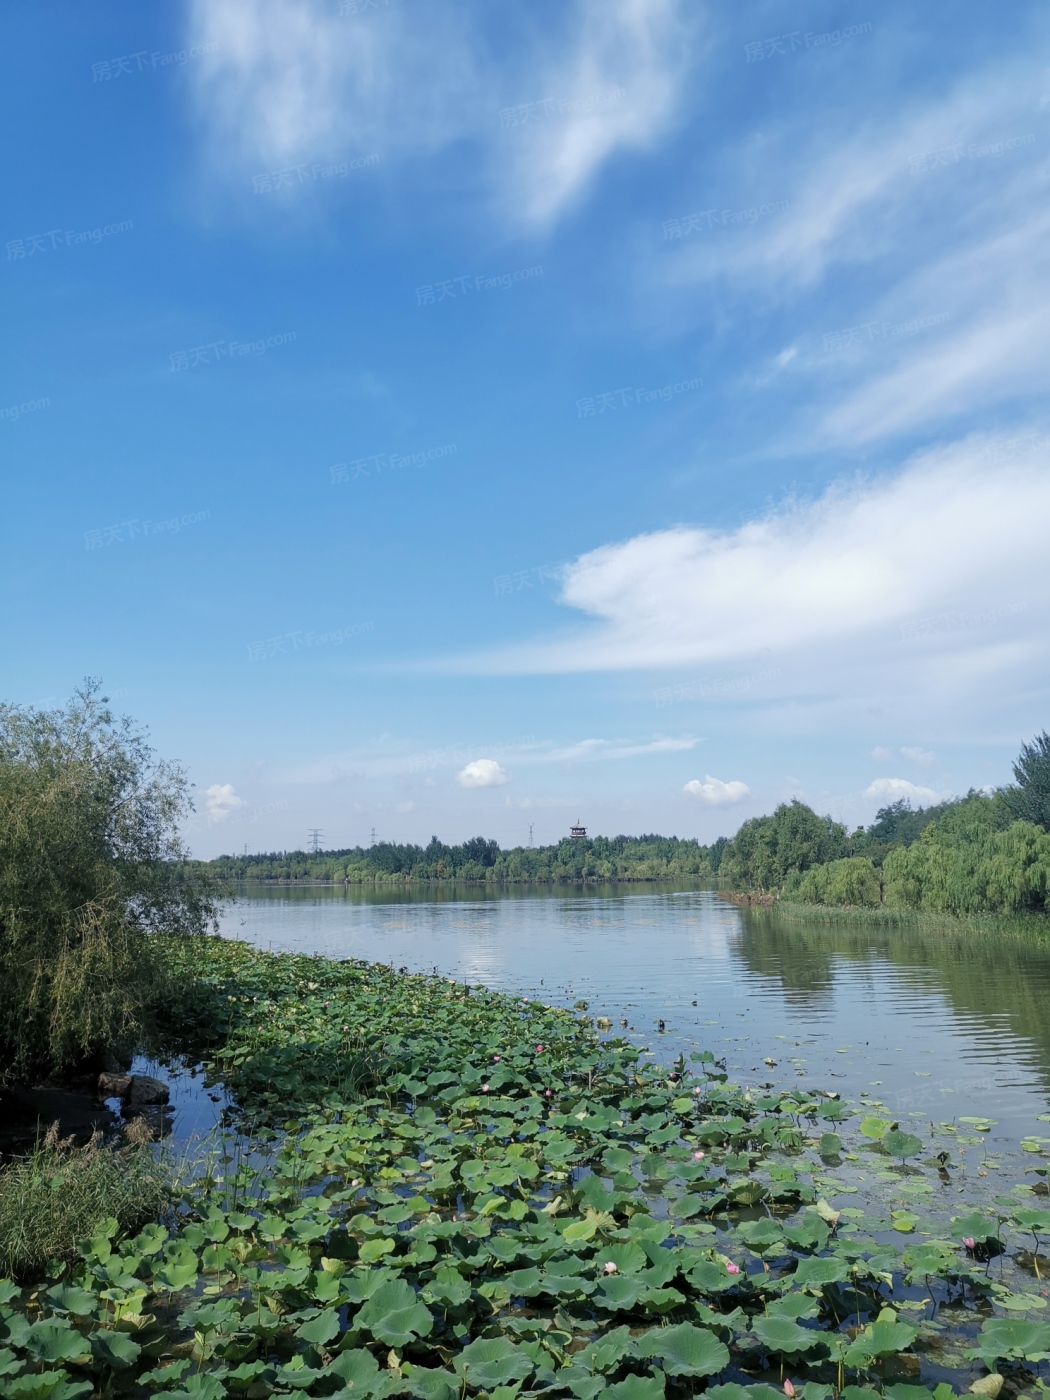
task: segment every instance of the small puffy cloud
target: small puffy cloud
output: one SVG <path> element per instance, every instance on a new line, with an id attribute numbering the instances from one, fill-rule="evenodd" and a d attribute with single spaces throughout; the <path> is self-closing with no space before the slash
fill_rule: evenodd
<path id="1" fill-rule="evenodd" d="M 413 800 L 408 800 L 396 804 L 395 811 L 399 813 L 411 813 L 415 808 L 415 804 Z"/>
<path id="2" fill-rule="evenodd" d="M 213 784 L 205 789 L 206 806 L 209 819 L 213 822 L 221 822 L 227 819 L 231 813 L 245 805 L 244 800 L 237 795 L 231 783 Z"/>
<path id="3" fill-rule="evenodd" d="M 891 803 L 903 798 L 922 804 L 932 803 L 941 800 L 941 795 L 928 787 L 917 785 L 906 779 L 894 777 L 875 779 L 864 791 L 864 797 L 869 799 L 887 803 Z"/>
<path id="4" fill-rule="evenodd" d="M 725 805 L 735 803 L 750 795 L 750 789 L 743 781 L 735 780 L 727 783 L 707 774 L 703 782 L 695 779 L 684 784 L 684 791 L 711 805 Z"/>
<path id="5" fill-rule="evenodd" d="M 489 759 L 480 759 L 469 762 L 457 775 L 455 780 L 462 788 L 483 788 L 504 785 L 510 781 L 510 777 L 496 760 Z"/>
<path id="6" fill-rule="evenodd" d="M 870 756 L 874 761 L 882 763 L 891 761 L 892 755 L 890 750 L 881 746 L 877 746 L 871 751 Z"/>
<path id="7" fill-rule="evenodd" d="M 925 751 L 922 747 L 902 747 L 901 754 L 921 767 L 930 767 L 936 762 L 936 755 L 931 751 Z"/>

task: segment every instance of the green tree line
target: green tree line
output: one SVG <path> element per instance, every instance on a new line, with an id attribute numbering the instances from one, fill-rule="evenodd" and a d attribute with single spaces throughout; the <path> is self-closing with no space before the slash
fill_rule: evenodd
<path id="1" fill-rule="evenodd" d="M 651 835 L 621 837 L 567 838 L 552 846 L 501 848 L 497 842 L 480 836 L 458 845 L 447 845 L 434 836 L 427 845 L 385 843 L 313 854 L 301 851 L 221 857 L 205 864 L 210 874 L 225 882 L 313 882 L 359 884 L 404 884 L 413 882 L 451 880 L 487 883 L 645 881 L 683 877 L 712 878 L 724 841 L 708 848 L 695 840 Z"/>
<path id="2" fill-rule="evenodd" d="M 723 850 L 718 879 L 725 890 L 774 893 L 789 901 L 827 905 L 922 910 L 959 915 L 1047 913 L 1050 894 L 1050 736 L 1044 733 L 1023 747 L 1014 768 L 1015 783 L 990 794 L 970 790 L 966 797 L 915 811 L 903 800 L 881 809 L 872 825 L 848 833 L 846 827 L 796 801 L 779 806 L 772 815 L 748 820 Z"/>

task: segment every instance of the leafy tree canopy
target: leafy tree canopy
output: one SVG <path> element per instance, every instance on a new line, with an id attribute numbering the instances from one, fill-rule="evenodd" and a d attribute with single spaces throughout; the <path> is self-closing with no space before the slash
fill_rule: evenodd
<path id="1" fill-rule="evenodd" d="M 149 934 L 159 932 L 196 935 L 215 922 L 208 878 L 186 873 L 177 824 L 192 807 L 185 776 L 176 765 L 156 761 L 144 738 L 127 720 L 115 721 L 97 682 L 87 682 L 66 708 L 47 711 L 0 704 L 0 1082 L 49 1071 L 139 1035 L 155 978 Z"/>

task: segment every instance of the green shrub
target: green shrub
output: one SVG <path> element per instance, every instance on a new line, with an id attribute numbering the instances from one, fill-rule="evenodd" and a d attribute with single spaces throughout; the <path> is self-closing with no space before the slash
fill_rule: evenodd
<path id="1" fill-rule="evenodd" d="M 149 1144 L 136 1144 L 117 1149 L 104 1145 L 97 1137 L 81 1148 L 58 1142 L 55 1129 L 28 1157 L 16 1159 L 0 1168 L 0 1275 L 26 1279 L 41 1275 L 53 1262 L 68 1262 L 76 1258 L 78 1241 L 101 1234 L 121 1235 L 131 1233 L 158 1216 L 170 1197 L 170 1179 L 165 1159 L 157 1157 Z"/>
<path id="2" fill-rule="evenodd" d="M 885 903 L 890 907 L 927 910 L 957 914 L 1046 912 L 1050 881 L 1050 835 L 1029 822 L 1019 821 L 999 830 L 996 815 L 978 811 L 927 827 L 919 841 L 907 849 L 893 850 L 884 863 Z"/>
<path id="3" fill-rule="evenodd" d="M 141 1032 L 144 1006 L 156 988 L 157 972 L 147 935 L 153 932 L 202 933 L 215 918 L 206 878 L 184 875 L 178 824 L 191 808 L 185 777 L 178 768 L 154 760 L 151 750 L 127 720 L 116 722 L 90 682 L 65 710 L 41 711 L 0 704 L 0 1082 L 46 1074 L 109 1047 L 133 1042 Z"/>
<path id="4" fill-rule="evenodd" d="M 845 855 L 846 828 L 827 817 L 819 816 L 803 803 L 795 799 L 789 804 L 780 804 L 772 815 L 754 818 L 744 822 L 734 838 L 725 845 L 719 865 L 719 883 L 722 888 L 773 890 L 782 888 L 789 876 L 802 874 L 809 869 Z"/>
<path id="5" fill-rule="evenodd" d="M 810 869 L 793 883 L 793 888 L 786 888 L 784 897 L 793 901 L 832 906 L 878 906 L 882 900 L 878 875 L 870 858 L 864 857 L 852 857 L 834 861 Z"/>

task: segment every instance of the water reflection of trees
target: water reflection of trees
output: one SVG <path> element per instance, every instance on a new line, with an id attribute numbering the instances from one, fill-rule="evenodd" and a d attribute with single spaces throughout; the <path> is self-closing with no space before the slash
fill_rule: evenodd
<path id="1" fill-rule="evenodd" d="M 787 998 L 801 1005 L 822 1006 L 831 999 L 835 962 L 852 963 L 851 978 L 855 983 L 865 964 L 870 965 L 874 992 L 877 964 L 890 964 L 914 974 L 924 974 L 927 988 L 944 996 L 959 1019 L 973 1023 L 974 1034 L 989 1037 L 1011 1033 L 1032 1043 L 1044 1074 L 1050 1077 L 1050 940 L 1038 932 L 1009 934 L 903 924 L 888 929 L 872 925 L 833 925 L 779 916 L 774 912 L 744 910 L 735 949 L 747 969 L 760 975 L 779 975 Z"/>

